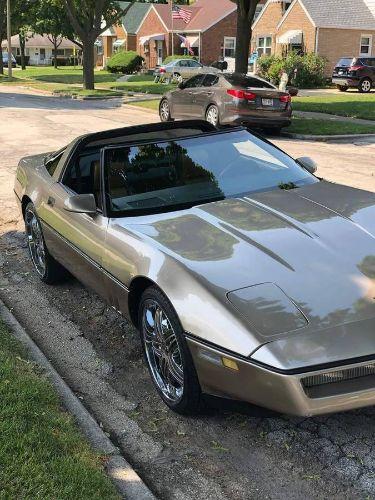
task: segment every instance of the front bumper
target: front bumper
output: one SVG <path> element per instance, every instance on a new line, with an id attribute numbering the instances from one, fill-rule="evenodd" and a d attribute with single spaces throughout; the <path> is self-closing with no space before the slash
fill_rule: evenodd
<path id="1" fill-rule="evenodd" d="M 311 416 L 331 413 L 369 406 L 375 404 L 375 375 L 316 387 L 313 392 L 304 388 L 303 380 L 310 376 L 337 372 L 338 368 L 319 370 L 295 374 L 289 374 L 278 372 L 245 359 L 221 351 L 215 347 L 208 346 L 190 337 L 186 337 L 190 349 L 201 386 L 202 392 L 221 397 L 244 401 L 282 413 L 299 416 Z M 343 370 L 365 366 L 368 362 L 341 366 L 338 370 Z M 234 362 L 237 370 L 223 365 L 223 357 Z"/>
<path id="2" fill-rule="evenodd" d="M 344 86 L 349 87 L 356 87 L 360 84 L 360 80 L 359 78 L 349 77 L 333 77 L 332 79 L 332 83 L 336 85 Z"/>

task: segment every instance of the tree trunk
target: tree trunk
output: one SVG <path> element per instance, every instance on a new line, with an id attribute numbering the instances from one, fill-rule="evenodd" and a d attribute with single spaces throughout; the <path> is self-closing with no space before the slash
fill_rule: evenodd
<path id="1" fill-rule="evenodd" d="M 94 40 L 90 38 L 83 41 L 83 88 L 87 90 L 94 90 Z"/>
<path id="2" fill-rule="evenodd" d="M 246 74 L 248 71 L 248 62 L 250 46 L 251 34 L 251 21 L 250 23 L 247 15 L 241 13 L 239 7 L 237 10 L 238 13 L 237 24 L 236 53 L 235 68 L 236 73 Z"/>
<path id="3" fill-rule="evenodd" d="M 20 50 L 21 64 L 21 68 L 22 70 L 26 70 L 25 57 L 25 39 L 24 35 L 20 33 L 19 36 Z"/>
<path id="4" fill-rule="evenodd" d="M 2 75 L 4 74 L 4 70 L 3 59 L 1 55 L 0 60 L 0 74 Z M 0 33 L 0 48 L 3 40 L 3 39 L 1 35 Z"/>
<path id="5" fill-rule="evenodd" d="M 58 68 L 57 59 L 57 39 L 55 38 L 53 39 L 54 51 L 54 68 L 56 69 Z"/>

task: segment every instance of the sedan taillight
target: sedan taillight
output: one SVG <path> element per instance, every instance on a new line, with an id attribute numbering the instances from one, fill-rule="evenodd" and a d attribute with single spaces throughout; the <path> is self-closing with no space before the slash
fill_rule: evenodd
<path id="1" fill-rule="evenodd" d="M 288 95 L 284 95 L 280 96 L 279 100 L 282 102 L 286 103 L 291 102 L 291 97 L 288 93 Z"/>
<path id="2" fill-rule="evenodd" d="M 228 89 L 227 92 L 230 96 L 240 99 L 244 99 L 252 101 L 256 99 L 256 94 L 253 93 L 245 90 L 237 89 Z"/>
<path id="3" fill-rule="evenodd" d="M 162 67 L 160 69 L 159 67 L 159 72 L 162 73 L 166 73 L 166 69 Z"/>

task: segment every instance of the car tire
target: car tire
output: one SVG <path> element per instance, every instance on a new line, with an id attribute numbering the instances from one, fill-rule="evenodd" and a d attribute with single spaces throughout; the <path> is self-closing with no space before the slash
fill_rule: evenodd
<path id="1" fill-rule="evenodd" d="M 41 225 L 32 201 L 26 205 L 24 216 L 25 226 L 25 230 L 27 238 L 27 243 L 30 256 L 34 267 L 39 277 L 44 283 L 49 284 L 58 283 L 68 276 L 68 271 L 50 255 L 46 246 Z"/>
<path id="2" fill-rule="evenodd" d="M 201 389 L 191 355 L 178 317 L 171 303 L 157 287 L 151 286 L 144 291 L 141 298 L 138 313 L 138 322 L 145 360 L 155 387 L 165 404 L 176 413 L 190 415 L 199 413 L 201 398 Z"/>
<path id="3" fill-rule="evenodd" d="M 364 78 L 360 83 L 358 88 L 359 92 L 364 93 L 368 93 L 371 91 L 372 85 L 372 81 L 368 78 Z"/>
<path id="4" fill-rule="evenodd" d="M 341 92 L 345 92 L 349 89 L 348 88 L 347 86 L 337 85 L 337 89 Z"/>
<path id="5" fill-rule="evenodd" d="M 166 122 L 173 121 L 171 117 L 169 101 L 165 98 L 161 100 L 159 107 L 159 113 L 160 121 L 162 122 Z"/>
<path id="6" fill-rule="evenodd" d="M 218 107 L 214 104 L 212 104 L 207 108 L 205 116 L 206 121 L 217 127 L 220 125 L 219 111 Z"/>

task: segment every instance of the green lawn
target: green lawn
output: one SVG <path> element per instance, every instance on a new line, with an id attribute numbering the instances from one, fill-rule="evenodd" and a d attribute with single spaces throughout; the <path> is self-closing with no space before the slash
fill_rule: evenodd
<path id="1" fill-rule="evenodd" d="M 330 95 L 315 97 L 293 97 L 293 109 L 301 111 L 308 111 L 325 113 L 356 118 L 375 120 L 375 92 L 368 94 L 363 94 L 352 92 L 341 95 Z"/>
<path id="2" fill-rule="evenodd" d="M 287 132 L 298 134 L 313 135 L 334 135 L 357 134 L 375 133 L 375 126 L 369 125 L 355 124 L 348 122 L 337 122 L 329 120 L 308 119 L 296 117 L 294 117 L 291 126 L 284 129 Z"/>
<path id="3" fill-rule="evenodd" d="M 167 91 L 175 88 L 175 85 L 153 84 L 154 77 L 151 75 L 132 75 L 127 82 L 115 82 L 121 75 L 108 72 L 104 70 L 96 70 L 95 75 L 96 91 L 85 91 L 78 86 L 82 84 L 83 78 L 82 67 L 61 67 L 57 69 L 50 67 L 28 67 L 24 71 L 17 69 L 13 71 L 13 78 L 9 80 L 7 76 L 0 76 L 0 84 L 7 84 L 27 86 L 41 90 L 46 90 L 52 92 L 85 96 L 90 95 L 100 96 L 122 94 L 129 92 L 135 93 L 163 94 Z"/>
<path id="4" fill-rule="evenodd" d="M 144 108 L 152 110 L 157 111 L 159 110 L 159 106 L 160 100 L 158 99 L 153 99 L 155 100 L 141 101 L 130 103 L 129 104 L 133 106 Z"/>
<path id="5" fill-rule="evenodd" d="M 61 409 L 59 400 L 51 385 L 36 365 L 28 360 L 18 342 L 12 336 L 0 321 L 0 499 L 7 499 L 88 499 L 120 499 L 112 483 L 103 471 L 104 457 L 94 453 L 78 431 L 71 417 Z"/>

